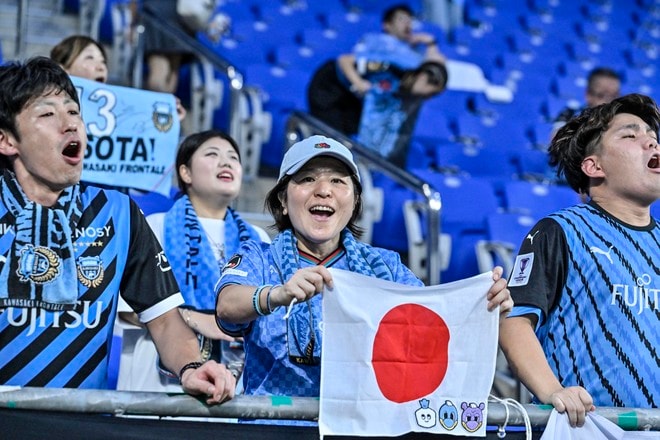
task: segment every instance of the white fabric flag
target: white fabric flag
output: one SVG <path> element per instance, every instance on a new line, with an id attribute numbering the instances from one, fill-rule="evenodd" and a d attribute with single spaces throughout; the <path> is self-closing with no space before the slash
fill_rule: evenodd
<path id="1" fill-rule="evenodd" d="M 334 288 L 323 292 L 323 319 L 324 325 L 321 368 L 319 430 L 321 435 L 396 436 L 411 432 L 422 432 L 478 436 L 486 436 L 487 401 L 494 376 L 497 347 L 499 311 L 487 312 L 486 294 L 493 282 L 490 272 L 468 279 L 430 287 L 411 287 L 332 268 Z"/>
<path id="2" fill-rule="evenodd" d="M 625 440 L 660 439 L 660 433 L 647 431 L 625 431 L 614 423 L 604 417 L 592 412 L 588 413 L 583 426 L 578 428 L 570 426 L 567 415 L 558 413 L 555 409 L 553 409 L 543 434 L 540 440 Z"/>

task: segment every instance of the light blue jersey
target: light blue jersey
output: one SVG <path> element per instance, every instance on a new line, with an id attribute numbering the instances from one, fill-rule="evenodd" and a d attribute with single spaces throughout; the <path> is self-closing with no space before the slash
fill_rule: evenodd
<path id="1" fill-rule="evenodd" d="M 580 385 L 588 390 L 597 406 L 659 407 L 660 398 L 660 227 L 653 219 L 649 226 L 641 228 L 620 223 L 595 204 L 578 206 L 560 211 L 543 220 L 530 231 L 521 248 L 509 284 L 512 295 L 518 307 L 537 306 L 545 317 L 537 333 L 551 368 L 564 386 Z"/>

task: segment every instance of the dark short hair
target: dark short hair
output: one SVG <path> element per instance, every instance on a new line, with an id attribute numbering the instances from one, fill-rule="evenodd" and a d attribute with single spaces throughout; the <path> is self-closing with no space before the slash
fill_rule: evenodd
<path id="1" fill-rule="evenodd" d="M 175 162 L 177 179 L 179 189 L 182 193 L 187 194 L 187 187 L 181 178 L 179 171 L 180 166 L 184 165 L 190 168 L 192 155 L 201 147 L 201 145 L 210 139 L 218 137 L 225 140 L 231 145 L 238 155 L 240 162 L 240 151 L 237 142 L 229 135 L 219 130 L 212 129 L 192 134 L 186 137 L 181 143 L 178 149 Z"/>
<path id="2" fill-rule="evenodd" d="M 660 127 L 660 112 L 656 103 L 650 97 L 639 94 L 630 94 L 615 99 L 611 102 L 594 107 L 585 109 L 581 114 L 570 120 L 560 129 L 554 137 L 549 147 L 550 164 L 557 167 L 557 175 L 565 177 L 567 182 L 576 192 L 588 194 L 589 188 L 589 177 L 582 172 L 581 166 L 583 159 L 599 150 L 602 133 L 608 129 L 611 122 L 617 114 L 628 113 L 640 117 L 657 135 Z"/>
<path id="3" fill-rule="evenodd" d="M 286 199 L 286 191 L 293 175 L 285 175 L 268 193 L 266 197 L 265 204 L 266 209 L 270 212 L 274 219 L 273 227 L 279 232 L 293 228 L 291 221 L 288 214 L 284 214 L 281 199 Z M 352 215 L 348 223 L 347 227 L 357 239 L 363 234 L 363 229 L 357 225 L 357 221 L 362 212 L 362 187 L 360 182 L 355 174 L 350 173 L 347 166 L 343 165 L 349 174 L 354 186 L 355 192 L 355 203 Z"/>
<path id="4" fill-rule="evenodd" d="M 594 82 L 599 78 L 609 78 L 621 81 L 621 76 L 614 70 L 610 68 L 604 67 L 597 67 L 589 72 L 587 79 L 587 90 L 592 92 Z"/>
<path id="5" fill-rule="evenodd" d="M 51 49 L 50 58 L 57 62 L 66 69 L 69 69 L 75 60 L 85 48 L 91 44 L 95 45 L 101 52 L 104 58 L 107 59 L 105 50 L 101 44 L 95 40 L 87 36 L 81 35 L 74 35 L 66 38 L 61 41 Z"/>
<path id="6" fill-rule="evenodd" d="M 388 23 L 393 20 L 395 15 L 399 12 L 403 12 L 412 17 L 414 16 L 414 12 L 409 5 L 402 3 L 400 4 L 396 4 L 391 6 L 384 11 L 381 18 L 381 23 Z"/>
<path id="7" fill-rule="evenodd" d="M 20 142 L 20 137 L 16 125 L 16 118 L 26 106 L 39 97 L 52 93 L 58 94 L 65 93 L 80 107 L 78 94 L 69 76 L 59 64 L 47 57 L 40 56 L 28 59 L 24 62 L 16 61 L 0 66 L 0 130 L 5 130 L 11 133 Z M 5 155 L 0 155 L 0 168 L 11 168 Z"/>
<path id="8" fill-rule="evenodd" d="M 438 61 L 425 61 L 415 69 L 405 71 L 401 79 L 401 88 L 404 93 L 408 90 L 411 89 L 416 79 L 419 75 L 426 74 L 429 79 L 429 83 L 439 87 L 438 93 L 444 92 L 448 81 L 448 72 L 444 64 Z"/>

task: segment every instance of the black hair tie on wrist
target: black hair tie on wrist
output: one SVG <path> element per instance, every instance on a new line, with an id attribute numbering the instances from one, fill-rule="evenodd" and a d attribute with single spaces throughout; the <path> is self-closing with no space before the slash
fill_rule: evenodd
<path id="1" fill-rule="evenodd" d="M 184 372 L 190 369 L 196 369 L 202 366 L 203 364 L 202 362 L 196 361 L 194 362 L 190 362 L 186 364 L 180 369 L 179 374 L 179 381 L 181 384 L 181 380 Z"/>

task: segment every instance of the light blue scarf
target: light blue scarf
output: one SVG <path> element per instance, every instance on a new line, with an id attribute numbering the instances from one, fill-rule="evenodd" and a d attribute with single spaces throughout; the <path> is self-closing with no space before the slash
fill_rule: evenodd
<path id="1" fill-rule="evenodd" d="M 320 361 L 321 343 L 321 336 L 320 327 L 314 324 L 321 322 L 322 312 L 321 307 L 312 307 L 309 300 L 302 303 L 294 304 L 287 320 L 287 341 L 289 354 L 297 363 L 315 365 Z M 385 263 L 379 253 L 375 252 L 372 247 L 356 240 L 350 231 L 346 229 L 342 232 L 342 244 L 346 252 L 347 264 L 350 271 L 394 282 L 394 276 L 390 269 Z M 296 238 L 290 229 L 282 232 L 274 239 L 271 245 L 273 258 L 278 269 L 283 283 L 290 279 L 296 271 L 300 268 L 299 255 Z"/>
<path id="2" fill-rule="evenodd" d="M 24 193 L 12 172 L 5 170 L 0 184 L 0 195 L 5 206 L 14 218 L 14 238 L 10 252 L 6 255 L 0 271 L 0 307 L 38 307 L 52 311 L 71 310 L 75 307 L 78 296 L 78 281 L 72 236 L 83 212 L 79 185 L 71 186 L 64 190 L 53 207 L 45 207 L 30 200 Z"/>
<path id="3" fill-rule="evenodd" d="M 224 235 L 225 257 L 220 261 L 216 261 L 210 242 L 188 197 L 184 195 L 177 200 L 169 211 L 165 214 L 164 231 L 164 248 L 186 304 L 198 310 L 215 310 L 215 285 L 220 276 L 220 268 L 225 264 L 227 257 L 231 257 L 238 249 L 241 242 L 251 239 L 261 241 L 258 233 L 233 210 L 228 207 L 225 219 L 225 231 Z"/>

